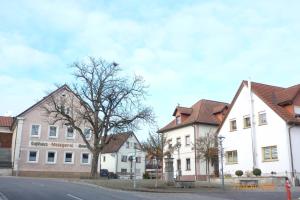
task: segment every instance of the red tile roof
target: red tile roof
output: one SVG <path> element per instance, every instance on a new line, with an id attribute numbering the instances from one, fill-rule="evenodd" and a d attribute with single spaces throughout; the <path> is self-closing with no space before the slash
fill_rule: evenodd
<path id="1" fill-rule="evenodd" d="M 110 153 L 117 152 L 121 147 L 127 140 L 130 136 L 134 136 L 135 138 L 135 134 L 132 132 L 125 132 L 123 133 L 119 133 L 110 135 L 107 139 L 106 142 L 107 143 L 101 153 Z M 137 139 L 138 143 L 140 142 Z M 140 146 L 139 149 L 141 146 L 139 143 Z"/>
<path id="2" fill-rule="evenodd" d="M 193 105 L 191 108 L 179 107 L 176 108 L 175 111 L 179 109 L 186 111 L 188 110 L 191 111 L 187 118 L 179 124 L 176 124 L 176 123 L 175 119 L 171 121 L 171 122 L 157 132 L 166 132 L 166 131 L 182 127 L 196 123 L 210 124 L 213 125 L 218 125 L 222 122 L 213 114 L 217 107 L 219 110 L 221 107 L 224 108 L 224 106 L 228 106 L 228 104 L 223 102 L 219 102 L 210 100 L 202 99 Z M 184 109 L 181 108 L 186 108 Z M 185 111 L 184 114 L 186 113 Z"/>
<path id="3" fill-rule="evenodd" d="M 295 116 L 282 106 L 282 105 L 293 104 L 294 99 L 300 91 L 300 85 L 296 85 L 291 87 L 286 88 L 275 86 L 260 83 L 252 82 L 251 83 L 252 92 L 258 96 L 263 101 L 276 113 L 284 120 L 289 124 L 300 124 L 300 119 Z M 224 118 L 224 119 L 218 130 L 220 130 L 229 113 L 241 91 L 243 87 L 248 85 L 248 82 L 244 80 L 241 84 L 231 103 L 228 111 Z"/>
<path id="4" fill-rule="evenodd" d="M 1 116 L 0 117 L 0 127 L 11 127 L 13 122 L 13 117 Z"/>

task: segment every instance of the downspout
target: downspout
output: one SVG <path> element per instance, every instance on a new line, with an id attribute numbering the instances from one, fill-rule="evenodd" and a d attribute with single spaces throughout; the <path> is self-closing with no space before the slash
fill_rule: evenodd
<path id="1" fill-rule="evenodd" d="M 195 180 L 197 180 L 197 175 L 198 177 L 197 170 L 197 159 L 196 146 L 194 148 L 195 162 Z M 194 131 L 194 145 L 196 145 L 196 125 L 195 124 L 193 125 Z"/>
<path id="2" fill-rule="evenodd" d="M 296 178 L 295 177 L 294 168 L 294 164 L 293 159 L 294 161 L 293 156 L 293 152 L 291 140 L 291 130 L 294 126 L 295 128 L 295 124 L 292 124 L 288 129 L 289 139 L 290 153 L 291 164 L 292 174 L 292 179 Z"/>
<path id="3" fill-rule="evenodd" d="M 250 107 L 250 114 L 251 130 L 251 134 L 252 148 L 253 164 L 253 169 L 257 167 L 256 156 L 256 134 L 255 130 L 254 113 L 254 107 L 252 91 L 251 85 L 251 81 L 249 79 L 248 84 L 249 91 Z"/>

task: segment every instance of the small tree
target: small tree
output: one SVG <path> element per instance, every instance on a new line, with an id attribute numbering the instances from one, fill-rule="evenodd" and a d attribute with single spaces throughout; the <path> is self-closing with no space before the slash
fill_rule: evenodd
<path id="1" fill-rule="evenodd" d="M 96 59 L 91 57 L 85 62 L 77 62 L 72 65 L 76 82 L 71 88 L 66 87 L 67 92 L 62 96 L 57 96 L 54 94 L 50 94 L 45 107 L 47 114 L 53 123 L 60 122 L 71 127 L 76 130 L 83 139 L 87 147 L 93 155 L 92 160 L 90 176 L 94 178 L 97 176 L 97 170 L 99 155 L 103 149 L 108 143 L 108 134 L 123 131 L 134 130 L 139 127 L 139 122 L 153 123 L 152 109 L 143 104 L 147 88 L 141 76 L 136 76 L 130 78 L 121 74 L 121 68 L 115 63 L 109 63 L 101 59 Z M 89 141 L 86 137 L 86 134 L 93 135 Z M 86 132 L 82 127 L 89 127 L 90 131 Z"/>
<path id="2" fill-rule="evenodd" d="M 253 174 L 256 176 L 261 176 L 262 171 L 258 168 L 254 168 L 256 169 L 253 169 Z"/>
<path id="3" fill-rule="evenodd" d="M 210 131 L 206 133 L 205 136 L 199 137 L 196 141 L 195 147 L 198 160 L 199 159 L 205 161 L 206 165 L 206 173 L 208 181 L 210 182 L 210 173 L 209 175 L 210 169 L 210 164 L 214 164 L 218 159 L 217 136 L 216 138 L 215 132 L 212 131 L 212 130 L 208 130 Z"/>
<path id="4" fill-rule="evenodd" d="M 166 144 L 166 139 L 167 138 L 163 137 L 163 134 L 157 133 L 149 133 L 149 136 L 146 142 L 143 142 L 142 145 L 143 149 L 146 151 L 148 156 L 155 159 L 156 161 L 156 178 L 155 187 L 157 187 L 158 171 L 159 166 L 162 166 L 163 164 L 163 159 L 164 155 L 166 155 L 163 150 Z"/>
<path id="5" fill-rule="evenodd" d="M 237 170 L 236 172 L 235 170 L 235 175 L 239 177 L 241 177 L 243 175 L 243 171 L 241 170 Z"/>

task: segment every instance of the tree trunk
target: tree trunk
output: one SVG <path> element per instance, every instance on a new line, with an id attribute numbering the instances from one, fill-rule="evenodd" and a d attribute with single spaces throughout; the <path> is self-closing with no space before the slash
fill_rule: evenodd
<path id="1" fill-rule="evenodd" d="M 97 178 L 98 176 L 97 168 L 98 168 L 99 152 L 95 151 L 94 150 L 93 155 L 91 169 L 90 177 L 93 178 Z"/>
<path id="2" fill-rule="evenodd" d="M 207 163 L 208 163 L 207 169 L 208 173 L 207 172 L 208 176 L 208 182 L 210 182 L 210 161 L 209 158 Z"/>

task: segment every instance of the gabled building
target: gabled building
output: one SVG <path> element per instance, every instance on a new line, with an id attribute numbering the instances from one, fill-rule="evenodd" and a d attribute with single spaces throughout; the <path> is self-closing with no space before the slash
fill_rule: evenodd
<path id="1" fill-rule="evenodd" d="M 11 148 L 12 140 L 12 133 L 11 129 L 13 122 L 13 117 L 1 116 L 0 117 L 0 148 Z"/>
<path id="2" fill-rule="evenodd" d="M 158 131 L 166 138 L 167 144 L 164 148 L 165 151 L 177 144 L 180 144 L 180 148 L 176 148 L 176 150 L 171 154 L 174 159 L 173 165 L 176 177 L 182 180 L 206 180 L 206 162 L 198 158 L 198 156 L 194 146 L 198 138 L 204 136 L 210 132 L 215 133 L 218 127 L 221 123 L 228 107 L 227 103 L 203 99 L 196 103 L 191 107 L 187 107 L 177 106 L 173 113 L 173 120 Z M 210 167 L 209 175 L 215 175 L 218 171 L 217 162 L 215 166 Z"/>
<path id="3" fill-rule="evenodd" d="M 234 175 L 236 170 L 250 171 L 254 168 L 260 168 L 263 175 L 270 175 L 287 176 L 291 178 L 299 177 L 300 167 L 300 85 L 296 85 L 291 87 L 286 88 L 259 83 L 243 81 L 233 99 L 230 107 L 223 122 L 219 128 L 218 133 L 226 138 L 223 143 L 225 154 L 224 172 L 230 174 Z"/>
<path id="4" fill-rule="evenodd" d="M 133 132 L 127 132 L 125 133 L 120 133 L 111 135 L 107 140 L 108 142 L 104 148 L 101 154 L 101 159 L 100 163 L 101 169 L 106 169 L 110 172 L 117 174 L 121 179 L 127 179 L 131 178 L 135 175 L 137 179 L 142 179 L 145 171 L 145 153 L 142 149 L 141 145 L 137 138 Z"/>

